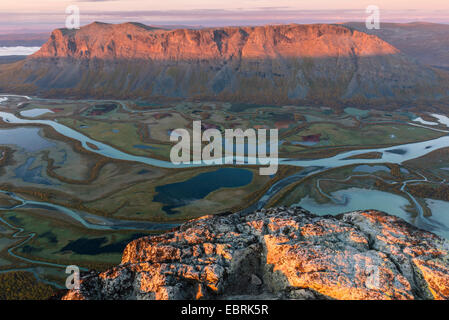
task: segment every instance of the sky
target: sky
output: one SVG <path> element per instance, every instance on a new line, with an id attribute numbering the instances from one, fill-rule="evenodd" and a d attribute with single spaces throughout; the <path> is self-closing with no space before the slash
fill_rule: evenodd
<path id="1" fill-rule="evenodd" d="M 55 28 L 64 27 L 66 18 L 66 8 L 71 5 L 75 5 L 79 7 L 81 14 L 81 26 L 96 21 L 115 23 L 135 21 L 151 25 L 212 26 L 235 25 L 256 25 L 272 23 L 327 23 L 351 21 L 364 21 L 367 15 L 365 10 L 368 5 L 375 5 L 379 7 L 381 16 L 381 22 L 401 22 L 422 21 L 444 23 L 449 23 L 449 0 L 301 0 L 159 0 L 0 0 L 0 33 L 23 32 L 48 32 Z"/>

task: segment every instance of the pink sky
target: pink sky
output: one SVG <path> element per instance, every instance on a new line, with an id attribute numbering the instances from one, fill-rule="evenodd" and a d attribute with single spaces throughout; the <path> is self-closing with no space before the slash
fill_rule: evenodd
<path id="1" fill-rule="evenodd" d="M 136 21 L 148 24 L 191 25 L 198 26 L 256 24 L 273 23 L 303 23 L 326 22 L 362 21 L 366 18 L 365 8 L 369 5 L 377 5 L 381 10 L 381 21 L 397 22 L 423 21 L 449 23 L 449 0 L 443 0 L 330 0 L 225 0 L 167 0 L 161 1 L 145 0 L 0 0 L 0 33 L 22 30 L 45 31 L 64 26 L 65 20 L 65 10 L 67 6 L 75 4 L 81 9 L 81 21 L 83 25 L 95 21 L 100 21 L 116 23 L 128 21 Z"/>

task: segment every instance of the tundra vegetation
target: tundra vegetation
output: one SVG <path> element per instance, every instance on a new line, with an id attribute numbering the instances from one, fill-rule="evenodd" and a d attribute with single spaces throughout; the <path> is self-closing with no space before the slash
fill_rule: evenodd
<path id="1" fill-rule="evenodd" d="M 33 137 L 28 136 L 13 143 L 1 140 L 0 189 L 0 270 L 4 271 L 5 285 L 33 285 L 31 295 L 45 297 L 49 294 L 42 279 L 63 285 L 65 274 L 60 265 L 76 265 L 88 269 L 104 270 L 120 262 L 123 249 L 127 243 L 139 237 L 164 231 L 171 226 L 206 214 L 244 210 L 253 205 L 274 185 L 299 172 L 304 168 L 281 165 L 274 176 L 259 175 L 259 167 L 252 165 L 238 166 L 242 177 L 251 177 L 246 181 L 235 185 L 226 180 L 231 171 L 216 171 L 225 168 L 237 168 L 231 165 L 190 168 L 161 168 L 134 162 L 110 159 L 97 153 L 99 146 L 93 142 L 86 148 L 76 141 L 42 125 L 16 125 L 3 121 L 0 125 L 0 130 L 7 136 L 8 131 L 20 128 L 35 128 Z M 31 119 L 52 120 L 77 131 L 100 143 L 104 143 L 128 154 L 170 161 L 170 151 L 176 143 L 169 140 L 173 129 L 183 128 L 192 134 L 193 121 L 201 121 L 202 127 L 215 129 L 224 135 L 226 129 L 279 129 L 279 158 L 315 159 L 331 157 L 344 151 L 392 146 L 437 138 L 447 133 L 410 125 L 415 118 L 426 115 L 421 108 L 388 106 L 376 111 L 361 106 L 333 107 L 326 105 L 247 105 L 214 101 L 200 102 L 192 100 L 159 102 L 131 101 L 78 101 L 47 99 L 29 100 L 19 97 L 12 97 L 0 104 L 0 110 L 24 118 L 20 113 L 27 110 L 46 109 L 53 111 L 41 114 Z M 448 200 L 446 188 L 440 184 L 445 179 L 449 179 L 449 173 L 444 164 L 449 161 L 449 151 L 442 150 L 401 165 L 379 164 L 383 169 L 360 172 L 355 165 L 338 168 L 304 178 L 285 185 L 267 205 L 295 205 L 307 196 L 320 204 L 333 204 L 332 193 L 353 188 L 375 189 L 410 198 L 406 191 L 424 207 L 426 216 L 432 215 L 427 199 Z M 91 230 L 68 215 L 46 206 L 17 207 L 23 200 L 60 206 L 84 215 L 85 222 L 98 223 L 102 219 L 127 220 L 139 223 L 153 222 L 157 226 L 150 230 Z M 31 274 L 7 272 L 7 270 L 28 269 L 38 272 L 40 281 Z M 354 158 L 365 159 L 379 159 L 379 154 L 369 152 Z M 412 216 L 418 214 L 411 201 L 406 210 Z M 408 185 L 405 190 L 401 190 L 402 183 L 410 180 L 422 181 Z M 195 181 L 198 188 L 190 188 L 191 181 Z M 445 130 L 445 126 L 439 125 L 433 128 Z M 215 181 L 201 180 L 213 176 Z M 438 105 L 431 110 L 438 114 Z"/>

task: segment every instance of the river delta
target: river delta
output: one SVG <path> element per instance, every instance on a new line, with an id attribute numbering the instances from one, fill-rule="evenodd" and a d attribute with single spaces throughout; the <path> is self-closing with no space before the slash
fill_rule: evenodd
<path id="1" fill-rule="evenodd" d="M 355 210 L 376 209 L 396 215 L 421 228 L 449 238 L 449 197 L 446 182 L 449 177 L 449 142 L 447 117 L 438 112 L 424 113 L 418 110 L 368 111 L 352 107 L 340 110 L 313 106 L 263 106 L 214 102 L 189 101 L 158 103 L 135 101 L 55 100 L 13 95 L 0 95 L 0 144 L 1 152 L 0 181 L 0 273 L 22 270 L 32 273 L 38 280 L 60 288 L 64 283 L 66 265 L 73 265 L 100 270 L 118 263 L 124 246 L 135 238 L 168 230 L 189 219 L 215 213 L 245 211 L 276 205 L 300 206 L 317 214 L 334 215 Z M 191 129 L 193 121 L 202 120 L 204 128 L 215 128 L 221 131 L 230 128 L 279 128 L 280 168 L 275 176 L 260 176 L 257 165 L 227 163 L 222 166 L 190 165 L 176 166 L 168 160 L 172 144 L 169 139 L 170 133 L 177 128 Z"/>

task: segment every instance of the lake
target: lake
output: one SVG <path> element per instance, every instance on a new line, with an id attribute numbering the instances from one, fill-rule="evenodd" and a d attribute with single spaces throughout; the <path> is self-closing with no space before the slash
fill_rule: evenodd
<path id="1" fill-rule="evenodd" d="M 13 47 L 0 47 L 0 56 L 19 56 L 30 55 L 36 52 L 41 48 L 39 47 L 28 47 L 20 46 L 17 46 Z"/>
<path id="2" fill-rule="evenodd" d="M 55 144 L 44 138 L 39 135 L 40 128 L 20 127 L 22 128 L 6 129 L 0 129 L 0 145 L 15 145 L 20 147 L 30 152 L 34 152 L 46 149 L 55 146 Z"/>
<path id="3" fill-rule="evenodd" d="M 49 113 L 54 113 L 52 110 L 48 109 L 44 109 L 34 108 L 36 109 L 25 110 L 20 112 L 21 117 L 22 116 L 31 118 L 38 117 L 44 114 Z"/>
<path id="4" fill-rule="evenodd" d="M 34 168 L 31 168 L 35 160 L 35 157 L 29 157 L 24 164 L 18 167 L 14 170 L 16 177 L 20 178 L 25 182 L 38 184 L 45 185 L 52 185 L 52 182 L 42 176 L 42 172 L 43 166 L 41 165 Z"/>
<path id="5" fill-rule="evenodd" d="M 299 206 L 309 211 L 319 215 L 336 215 L 347 212 L 371 209 L 386 212 L 399 217 L 411 223 L 412 219 L 411 214 L 406 211 L 405 207 L 410 204 L 409 200 L 401 196 L 377 190 L 373 190 L 358 188 L 350 188 L 343 190 L 339 190 L 331 194 L 333 198 L 338 199 L 342 204 L 331 202 L 323 204 L 319 204 L 313 199 L 308 196 L 304 198 L 297 204 L 294 206 Z"/>
<path id="6" fill-rule="evenodd" d="M 432 211 L 432 216 L 428 218 L 437 226 L 432 232 L 445 238 L 449 239 L 449 202 L 440 200 L 429 199 L 425 199 L 427 206 Z"/>
<path id="7" fill-rule="evenodd" d="M 202 199 L 212 192 L 222 188 L 234 188 L 246 186 L 253 180 L 253 172 L 249 170 L 240 168 L 221 168 L 211 172 L 202 173 L 190 179 L 183 182 L 175 183 L 156 187 L 157 194 L 154 198 L 154 202 L 159 202 L 164 204 L 163 209 L 167 214 L 175 214 L 178 212 L 173 210 L 174 209 L 187 205 L 193 201 Z"/>
<path id="8" fill-rule="evenodd" d="M 388 167 L 379 165 L 369 166 L 371 165 L 361 165 L 359 166 L 358 166 L 352 171 L 357 172 L 372 173 L 380 171 L 386 172 L 390 172 L 390 170 Z"/>

